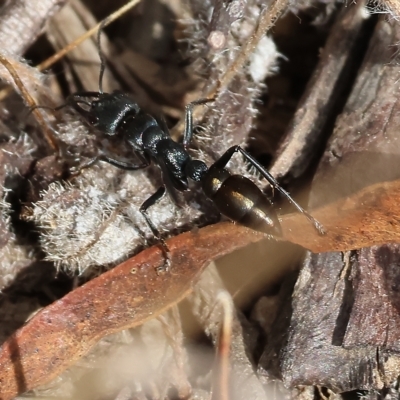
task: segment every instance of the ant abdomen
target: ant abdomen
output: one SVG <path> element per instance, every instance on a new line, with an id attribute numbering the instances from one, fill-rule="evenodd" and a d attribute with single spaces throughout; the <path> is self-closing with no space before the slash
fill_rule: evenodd
<path id="1" fill-rule="evenodd" d="M 240 175 L 230 175 L 226 169 L 218 170 L 211 168 L 204 181 L 203 185 L 203 189 L 206 194 L 213 202 L 220 213 L 234 221 L 255 230 L 265 233 L 280 236 L 281 234 L 281 228 L 275 211 L 272 204 L 262 192 L 252 181 L 245 177 Z"/>

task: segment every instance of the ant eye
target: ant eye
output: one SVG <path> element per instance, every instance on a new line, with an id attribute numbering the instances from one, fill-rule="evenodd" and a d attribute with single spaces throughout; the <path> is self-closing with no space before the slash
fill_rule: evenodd
<path id="1" fill-rule="evenodd" d="M 88 122 L 92 125 L 96 125 L 98 122 L 99 118 L 95 116 L 91 115 L 89 116 L 88 117 Z"/>

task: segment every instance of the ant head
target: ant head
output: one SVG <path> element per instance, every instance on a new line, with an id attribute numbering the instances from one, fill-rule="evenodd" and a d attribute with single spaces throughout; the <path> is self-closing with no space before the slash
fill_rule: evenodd
<path id="1" fill-rule="evenodd" d="M 77 111 L 81 114 L 89 125 L 96 127 L 99 131 L 104 133 L 109 136 L 117 135 L 120 124 L 129 116 L 134 118 L 140 110 L 138 104 L 131 99 L 126 93 L 116 92 L 111 93 L 89 92 L 74 93 L 68 100 L 68 103 Z M 95 100 L 87 101 L 91 99 Z"/>

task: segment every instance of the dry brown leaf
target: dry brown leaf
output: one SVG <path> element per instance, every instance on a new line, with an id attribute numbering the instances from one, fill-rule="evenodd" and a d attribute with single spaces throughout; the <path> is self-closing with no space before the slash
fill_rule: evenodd
<path id="1" fill-rule="evenodd" d="M 5 342 L 0 351 L 0 398 L 4 400 L 49 381 L 83 355 L 102 337 L 114 332 L 141 324 L 146 320 L 155 317 L 185 297 L 189 292 L 205 266 L 214 259 L 252 242 L 262 239 L 263 235 L 238 225 L 222 223 L 174 237 L 168 241 L 173 266 L 171 272 L 158 275 L 155 268 L 163 262 L 161 252 L 158 246 L 147 249 L 114 269 L 89 282 L 43 310 Z M 313 211 L 313 215 L 323 223 L 327 231 L 326 235 L 320 236 L 302 214 L 290 214 L 281 218 L 284 239 L 297 243 L 315 252 L 345 250 L 400 240 L 400 205 L 397 200 L 400 195 L 400 180 L 375 184 L 363 189 L 351 196 L 337 201 Z"/>
<path id="2" fill-rule="evenodd" d="M 311 211 L 312 215 L 325 226 L 327 234 L 323 236 L 318 235 L 312 225 L 300 214 L 291 214 L 283 216 L 281 221 L 284 239 L 302 246 L 314 252 L 344 251 L 381 244 L 400 241 L 400 179 L 389 182 L 383 182 L 371 185 L 347 197 L 338 200 L 327 205 Z"/>
<path id="3" fill-rule="evenodd" d="M 85 354 L 99 339 L 106 335 L 141 324 L 145 321 L 160 314 L 186 296 L 204 268 L 214 259 L 264 237 L 258 233 L 251 234 L 249 229 L 227 223 L 207 227 L 194 232 L 188 232 L 171 239 L 167 242 L 171 251 L 172 271 L 157 275 L 156 267 L 163 263 L 162 251 L 157 246 L 149 248 L 110 271 L 80 287 L 39 312 L 29 322 L 6 341 L 0 349 L 0 400 L 10 399 L 18 394 L 48 382 Z"/>

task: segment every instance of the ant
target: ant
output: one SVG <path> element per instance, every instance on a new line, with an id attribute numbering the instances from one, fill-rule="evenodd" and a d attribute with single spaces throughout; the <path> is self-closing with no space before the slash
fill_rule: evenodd
<path id="1" fill-rule="evenodd" d="M 100 40 L 102 27 L 99 27 L 97 45 L 101 63 L 99 77 L 99 88 L 98 92 L 86 91 L 73 93 L 67 99 L 66 104 L 58 108 L 68 105 L 75 109 L 89 125 L 95 127 L 99 133 L 104 135 L 111 141 L 121 141 L 127 148 L 132 150 L 138 163 L 130 163 L 118 158 L 118 153 L 111 157 L 103 153 L 99 154 L 81 168 L 85 168 L 100 160 L 125 170 L 136 170 L 145 168 L 152 163 L 158 166 L 162 172 L 163 185 L 141 205 L 140 211 L 152 232 L 161 245 L 166 260 L 160 271 L 168 270 L 170 265 L 169 251 L 167 245 L 149 216 L 148 209 L 162 199 L 167 192 L 176 205 L 175 191 L 181 192 L 189 190 L 189 179 L 200 184 L 203 192 L 213 203 L 219 212 L 230 219 L 254 230 L 271 235 L 281 236 L 281 228 L 277 214 L 272 203 L 255 183 L 241 175 L 232 175 L 225 167 L 235 153 L 240 153 L 268 182 L 276 190 L 297 208 L 313 225 L 320 234 L 325 234 L 323 226 L 294 200 L 287 191 L 282 188 L 274 177 L 254 158 L 248 152 L 238 145 L 231 147 L 209 168 L 202 160 L 193 159 L 188 152 L 193 136 L 193 107 L 205 104 L 215 99 L 202 99 L 189 103 L 185 109 L 185 123 L 183 143 L 175 142 L 171 137 L 164 120 L 160 121 L 142 110 L 139 106 L 128 94 L 117 91 L 108 94 L 103 91 L 102 82 L 105 69 L 105 62 Z"/>

